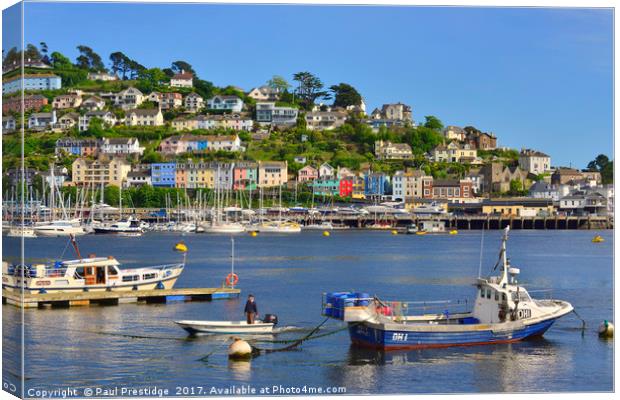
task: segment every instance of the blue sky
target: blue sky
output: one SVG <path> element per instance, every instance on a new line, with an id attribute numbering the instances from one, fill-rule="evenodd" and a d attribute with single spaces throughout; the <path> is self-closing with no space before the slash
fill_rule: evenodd
<path id="1" fill-rule="evenodd" d="M 175 4 L 108 4 L 25 3 L 25 42 L 46 41 L 52 51 L 59 51 L 75 60 L 77 44 L 89 45 L 107 61 L 110 53 L 119 50 L 147 66 L 168 67 L 172 61 L 182 59 L 193 65 L 200 77 L 221 85 L 237 85 L 247 90 L 263 83 L 276 73 L 289 78 L 297 71 L 309 71 L 319 76 L 327 86 L 343 82 L 350 83 L 362 93 L 370 110 L 384 103 L 401 101 L 412 105 L 415 119 L 419 122 L 426 115 L 437 115 L 445 124 L 470 125 L 496 133 L 502 146 L 535 148 L 552 155 L 552 164 L 583 167 L 599 153 L 613 154 L 612 85 L 613 72 L 612 33 L 613 15 L 611 9 L 475 8 L 202 5 Z"/>

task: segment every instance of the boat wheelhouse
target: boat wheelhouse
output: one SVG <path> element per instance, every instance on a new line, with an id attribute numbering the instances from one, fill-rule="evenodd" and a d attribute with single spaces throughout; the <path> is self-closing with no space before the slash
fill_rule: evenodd
<path id="1" fill-rule="evenodd" d="M 506 244 L 508 237 L 508 228 L 505 229 L 497 265 L 501 265 L 500 275 L 476 279 L 477 294 L 475 301 L 429 301 L 409 302 L 387 301 L 361 293 L 342 292 L 325 294 L 323 301 L 323 315 L 348 322 L 351 341 L 356 345 L 387 350 L 491 344 L 512 342 L 543 335 L 557 319 L 573 311 L 572 304 L 561 300 L 540 300 L 531 298 L 528 291 L 516 281 L 521 270 L 509 264 L 506 254 Z M 473 303 L 473 311 L 468 309 Z"/>

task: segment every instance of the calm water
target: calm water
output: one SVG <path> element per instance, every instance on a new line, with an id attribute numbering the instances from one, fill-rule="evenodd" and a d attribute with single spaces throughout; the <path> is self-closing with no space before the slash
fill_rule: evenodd
<path id="1" fill-rule="evenodd" d="M 480 232 L 462 232 L 455 236 L 393 236 L 386 232 L 335 232 L 327 239 L 318 231 L 287 236 L 236 237 L 236 265 L 242 291 L 241 299 L 159 305 L 129 305 L 62 309 L 26 310 L 25 364 L 26 388 L 47 389 L 71 387 L 140 387 L 154 385 L 175 395 L 177 385 L 226 388 L 231 385 L 345 387 L 348 394 L 393 393 L 597 391 L 613 391 L 613 342 L 598 339 L 595 329 L 602 320 L 613 317 L 613 232 L 601 232 L 607 242 L 595 245 L 589 241 L 596 232 L 564 231 L 512 231 L 508 250 L 513 265 L 521 267 L 521 281 L 530 289 L 552 288 L 554 297 L 570 301 L 588 325 L 582 336 L 580 321 L 571 314 L 558 321 L 541 340 L 506 345 L 391 352 L 368 351 L 351 347 L 346 331 L 305 343 L 299 350 L 261 355 L 250 362 L 229 362 L 224 351 L 228 341 L 212 337 L 187 338 L 185 332 L 171 322 L 176 319 L 240 319 L 245 297 L 250 292 L 256 295 L 260 313 L 277 313 L 281 326 L 300 328 L 277 336 L 280 340 L 299 337 L 323 320 L 320 313 L 322 291 L 360 290 L 389 299 L 414 300 L 471 298 L 476 293 L 470 284 L 479 271 Z M 170 250 L 179 235 L 151 233 L 139 238 L 88 236 L 79 239 L 82 252 L 116 256 L 126 266 L 136 266 L 177 261 L 180 256 Z M 187 267 L 176 287 L 219 287 L 230 268 L 230 239 L 226 236 L 190 235 L 182 237 L 189 246 Z M 4 381 L 16 382 L 20 367 L 18 357 L 20 310 L 6 305 L 3 309 Z M 48 238 L 27 241 L 26 253 L 32 258 L 59 259 L 67 243 L 64 239 Z M 500 231 L 485 233 L 483 275 L 489 272 L 496 260 Z M 17 240 L 3 237 L 4 258 L 18 254 Z M 341 327 L 336 320 L 328 322 L 324 332 Z M 153 336 L 157 338 L 130 338 L 122 334 Z M 64 258 L 74 256 L 69 246 Z"/>

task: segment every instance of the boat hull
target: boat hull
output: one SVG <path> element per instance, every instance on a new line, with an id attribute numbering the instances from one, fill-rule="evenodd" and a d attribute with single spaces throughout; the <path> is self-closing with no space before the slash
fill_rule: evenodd
<path id="1" fill-rule="evenodd" d="M 236 322 L 201 321 L 174 321 L 176 323 L 189 333 L 193 335 L 202 334 L 269 334 L 273 332 L 274 323 L 262 323 L 248 324 L 244 321 Z"/>
<path id="2" fill-rule="evenodd" d="M 513 329 L 497 331 L 492 330 L 489 325 L 471 325 L 471 329 L 464 325 L 462 329 L 448 331 L 444 330 L 436 330 L 431 324 L 427 330 L 385 329 L 382 324 L 349 323 L 349 331 L 352 343 L 358 346 L 384 350 L 436 348 L 459 346 L 469 346 L 508 343 L 514 342 L 537 336 L 542 336 L 558 318 L 554 318 Z"/>

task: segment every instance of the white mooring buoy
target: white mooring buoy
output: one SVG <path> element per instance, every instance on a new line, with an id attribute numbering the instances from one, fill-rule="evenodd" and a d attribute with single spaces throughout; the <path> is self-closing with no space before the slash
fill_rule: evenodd
<path id="1" fill-rule="evenodd" d="M 600 325 L 598 331 L 599 336 L 602 338 L 612 338 L 614 334 L 614 325 L 610 322 L 608 320 L 604 320 Z"/>
<path id="2" fill-rule="evenodd" d="M 252 353 L 252 349 L 249 343 L 244 340 L 237 338 L 235 338 L 233 342 L 229 347 L 228 351 L 228 355 L 230 359 L 246 359 L 251 358 Z"/>

